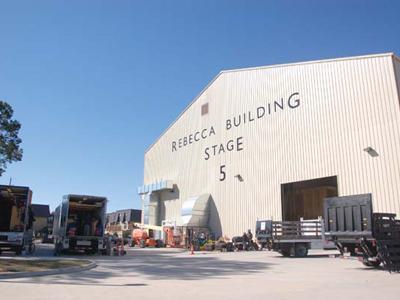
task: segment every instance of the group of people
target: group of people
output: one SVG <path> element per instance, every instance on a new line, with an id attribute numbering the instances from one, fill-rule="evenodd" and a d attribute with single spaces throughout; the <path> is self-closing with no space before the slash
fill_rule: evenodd
<path id="1" fill-rule="evenodd" d="M 243 238 L 243 250 L 249 251 L 250 250 L 256 250 L 255 247 L 256 244 L 253 241 L 253 235 L 250 229 L 248 229 L 248 231 L 243 233 L 242 240 Z"/>

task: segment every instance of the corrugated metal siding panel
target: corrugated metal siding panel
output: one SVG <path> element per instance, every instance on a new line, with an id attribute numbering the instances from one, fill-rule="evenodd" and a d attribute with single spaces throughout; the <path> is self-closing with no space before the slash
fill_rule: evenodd
<path id="1" fill-rule="evenodd" d="M 145 185 L 160 179 L 173 179 L 179 188 L 179 199 L 165 202 L 165 216 L 179 218 L 181 205 L 188 197 L 205 193 L 211 193 L 216 206 L 224 234 L 233 235 L 254 227 L 256 218 L 271 217 L 281 219 L 281 184 L 290 182 L 337 175 L 340 195 L 373 192 L 375 210 L 400 213 L 399 201 L 400 163 L 400 112 L 391 55 L 377 57 L 260 69 L 247 70 L 222 73 L 153 146 L 145 155 Z M 286 97 L 295 92 L 300 92 L 301 105 L 294 109 L 286 109 L 230 130 L 225 130 L 225 120 L 271 101 Z M 243 136 L 244 150 L 239 152 L 230 152 L 204 160 L 203 155 L 204 148 L 239 136 Z M 171 152 L 171 142 L 203 128 L 214 125 L 216 135 L 180 149 L 176 152 Z M 219 181 L 219 166 L 226 164 L 227 179 L 223 182 Z M 376 158 L 369 157 L 362 149 L 372 146 L 380 155 Z M 201 105 L 209 102 L 209 115 L 201 116 Z M 235 177 L 237 173 L 245 179 L 240 183 Z M 213 223 L 219 222 L 214 215 Z"/>

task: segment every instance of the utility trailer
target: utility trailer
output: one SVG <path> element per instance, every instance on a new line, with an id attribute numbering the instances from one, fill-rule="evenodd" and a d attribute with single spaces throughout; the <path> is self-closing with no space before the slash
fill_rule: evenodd
<path id="1" fill-rule="evenodd" d="M 284 256 L 305 257 L 308 255 L 308 250 L 313 249 L 330 249 L 334 248 L 334 244 L 324 239 L 324 222 L 321 218 L 314 220 L 286 221 L 275 221 L 269 220 L 261 221 L 257 221 L 256 228 L 256 238 L 259 243 L 271 250 L 278 252 Z"/>
<path id="2" fill-rule="evenodd" d="M 104 228 L 106 211 L 107 199 L 104 197 L 81 195 L 65 195 L 61 203 L 56 209 L 54 213 L 53 231 L 53 235 L 55 247 L 55 255 L 59 255 L 62 253 L 72 251 L 83 251 L 86 253 L 105 253 L 106 249 L 104 239 Z"/>
<path id="3" fill-rule="evenodd" d="M 33 220 L 33 216 L 31 208 L 32 192 L 29 187 L 25 187 L 4 185 L 0 185 L 0 253 L 5 250 L 12 251 L 19 255 L 25 250 L 29 253 L 34 252 L 33 233 L 32 226 Z"/>
<path id="4" fill-rule="evenodd" d="M 324 202 L 324 213 L 326 221 L 325 226 L 325 234 L 328 239 L 333 242 L 342 253 L 349 252 L 353 255 L 358 256 L 365 266 L 377 267 L 382 263 L 385 269 L 392 271 L 400 271 L 400 220 L 397 220 L 395 214 L 385 213 L 373 213 L 371 194 L 358 195 L 339 197 L 326 198 Z"/>

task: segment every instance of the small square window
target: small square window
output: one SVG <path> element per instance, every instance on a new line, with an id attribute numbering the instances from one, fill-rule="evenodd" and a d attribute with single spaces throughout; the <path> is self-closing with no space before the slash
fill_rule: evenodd
<path id="1" fill-rule="evenodd" d="M 207 102 L 205 105 L 204 103 L 201 107 L 201 114 L 202 116 L 208 114 L 209 111 L 209 107 Z"/>

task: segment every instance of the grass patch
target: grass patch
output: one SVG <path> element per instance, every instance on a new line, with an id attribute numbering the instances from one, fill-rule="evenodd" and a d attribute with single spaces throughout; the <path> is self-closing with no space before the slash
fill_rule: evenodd
<path id="1" fill-rule="evenodd" d="M 0 259 L 0 273 L 5 272 L 32 272 L 69 267 L 81 266 L 89 264 L 90 262 L 86 260 L 22 260 L 4 259 Z"/>

